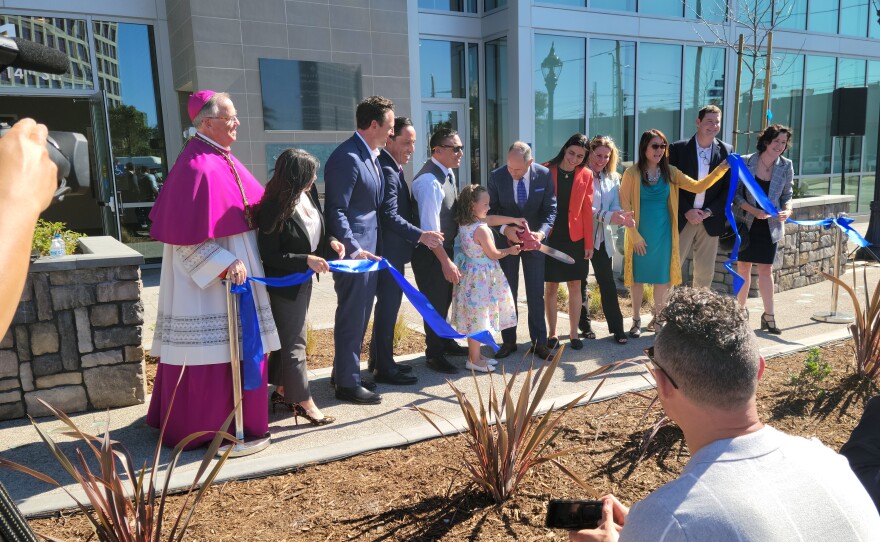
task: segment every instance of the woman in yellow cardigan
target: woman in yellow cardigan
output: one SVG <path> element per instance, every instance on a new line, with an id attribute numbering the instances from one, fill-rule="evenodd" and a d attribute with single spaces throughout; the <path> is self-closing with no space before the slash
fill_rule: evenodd
<path id="1" fill-rule="evenodd" d="M 679 188 L 695 193 L 705 190 L 723 177 L 729 167 L 725 160 L 704 178 L 698 181 L 689 177 L 673 166 L 669 165 L 667 152 L 668 142 L 664 134 L 658 130 L 652 129 L 643 133 L 640 140 L 638 162 L 624 172 L 620 189 L 620 203 L 624 211 L 632 211 L 636 226 L 626 228 L 624 258 L 624 284 L 630 288 L 633 310 L 633 324 L 629 332 L 631 337 L 639 337 L 641 333 L 641 322 L 638 310 L 643 300 L 644 284 L 654 284 L 654 315 L 664 308 L 669 287 L 681 283 L 677 215 Z M 655 331 L 655 322 L 653 318 L 648 327 L 648 331 Z"/>

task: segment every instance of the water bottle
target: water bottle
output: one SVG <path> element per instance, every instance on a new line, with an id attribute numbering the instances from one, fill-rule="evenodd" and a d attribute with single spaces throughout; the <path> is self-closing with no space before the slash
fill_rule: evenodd
<path id="1" fill-rule="evenodd" d="M 66 253 L 66 249 L 64 241 L 62 239 L 60 234 L 56 234 L 53 239 L 50 246 L 49 257 L 54 258 L 64 256 Z"/>

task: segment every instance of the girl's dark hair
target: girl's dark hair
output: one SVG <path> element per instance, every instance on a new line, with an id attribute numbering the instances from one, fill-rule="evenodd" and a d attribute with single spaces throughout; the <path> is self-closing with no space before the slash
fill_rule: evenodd
<path id="1" fill-rule="evenodd" d="M 771 124 L 764 129 L 758 136 L 757 149 L 760 153 L 764 152 L 772 141 L 781 134 L 786 134 L 788 135 L 784 152 L 790 148 L 793 136 L 792 129 L 780 124 Z"/>
<path id="2" fill-rule="evenodd" d="M 475 184 L 470 184 L 463 188 L 459 196 L 455 212 L 456 222 L 461 226 L 472 224 L 478 220 L 473 210 L 473 206 L 483 194 L 488 192 L 487 188 L 481 185 Z"/>
<path id="3" fill-rule="evenodd" d="M 320 164 L 318 159 L 303 149 L 290 148 L 283 151 L 276 161 L 274 173 L 267 185 L 261 202 L 256 209 L 256 218 L 262 232 L 269 233 L 277 231 L 286 220 L 291 217 L 302 193 L 310 186 L 316 175 Z"/>
<path id="4" fill-rule="evenodd" d="M 580 133 L 576 133 L 569 138 L 555 157 L 545 164 L 547 167 L 559 165 L 563 159 L 569 146 L 577 146 L 583 148 L 585 151 L 585 156 L 580 166 L 585 166 L 587 162 L 587 157 L 589 153 L 589 141 L 587 137 Z"/>
<path id="5" fill-rule="evenodd" d="M 641 180 L 643 185 L 648 186 L 647 161 L 647 151 L 652 139 L 656 137 L 660 138 L 667 147 L 660 161 L 659 166 L 662 177 L 671 185 L 674 181 L 671 176 L 668 158 L 668 141 L 666 137 L 660 130 L 654 129 L 649 129 L 642 134 L 639 145 L 638 163 L 637 163 L 640 173 Z"/>

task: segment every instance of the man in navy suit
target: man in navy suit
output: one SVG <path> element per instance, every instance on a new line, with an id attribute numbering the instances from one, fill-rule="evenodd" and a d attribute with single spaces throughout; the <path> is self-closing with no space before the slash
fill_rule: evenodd
<path id="1" fill-rule="evenodd" d="M 557 203 L 551 174 L 547 168 L 534 163 L 530 147 L 525 143 L 518 141 L 510 146 L 507 157 L 507 164 L 491 172 L 488 183 L 490 198 L 490 214 L 526 218 L 534 240 L 541 242 L 548 236 L 556 217 Z M 547 345 L 547 332 L 544 314 L 544 254 L 537 251 L 523 251 L 519 255 L 502 258 L 500 264 L 510 286 L 514 299 L 517 300 L 520 261 L 523 269 L 528 311 L 528 322 L 531 345 L 530 349 L 541 359 L 546 359 L 552 354 Z M 515 327 L 502 330 L 503 343 L 494 358 L 504 358 L 517 350 Z M 501 232 L 507 239 L 508 245 L 521 242 L 518 235 L 522 233 L 516 226 L 501 226 Z"/>
<path id="2" fill-rule="evenodd" d="M 378 159 L 380 148 L 393 133 L 394 118 L 393 103 L 382 96 L 371 96 L 358 104 L 356 111 L 357 130 L 354 135 L 337 147 L 328 159 L 324 170 L 325 190 L 325 222 L 329 234 L 342 242 L 349 258 L 377 260 L 380 246 L 380 232 L 379 213 L 384 197 L 384 181 Z M 356 403 L 377 404 L 382 398 L 362 385 L 360 371 L 360 353 L 377 286 L 378 273 L 371 272 L 359 274 L 334 273 L 334 285 L 338 300 L 335 317 L 334 338 L 335 347 L 334 362 L 335 394 L 338 399 Z"/>
<path id="3" fill-rule="evenodd" d="M 424 231 L 413 224 L 416 220 L 410 190 L 404 177 L 403 166 L 408 163 L 415 149 L 416 132 L 410 119 L 406 117 L 396 117 L 393 130 L 379 156 L 379 162 L 382 167 L 385 181 L 383 206 L 380 212 L 382 254 L 399 272 L 404 273 L 404 266 L 412 260 L 413 250 L 419 243 L 433 249 L 442 245 L 444 235 L 438 231 Z M 401 385 L 415 383 L 418 379 L 411 374 L 412 366 L 396 364 L 393 358 L 393 341 L 394 329 L 402 299 L 402 291 L 388 272 L 379 272 L 369 368 L 374 371 L 376 382 Z"/>
<path id="4" fill-rule="evenodd" d="M 696 194 L 685 191 L 679 191 L 678 212 L 679 242 L 680 258 L 683 265 L 693 251 L 693 287 L 709 288 L 713 280 L 718 249 L 718 236 L 724 231 L 726 222 L 725 209 L 730 178 L 729 172 L 722 180 L 703 192 Z M 721 124 L 721 111 L 717 106 L 709 105 L 701 109 L 696 120 L 697 132 L 691 139 L 674 142 L 669 149 L 669 163 L 694 179 L 705 177 L 733 151 L 732 146 L 717 139 Z"/>

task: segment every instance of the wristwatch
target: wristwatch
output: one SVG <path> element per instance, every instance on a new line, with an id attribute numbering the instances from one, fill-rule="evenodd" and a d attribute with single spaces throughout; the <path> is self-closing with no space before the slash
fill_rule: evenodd
<path id="1" fill-rule="evenodd" d="M 712 210 L 708 208 L 705 208 L 701 210 L 708 215 L 706 218 L 713 216 Z"/>

